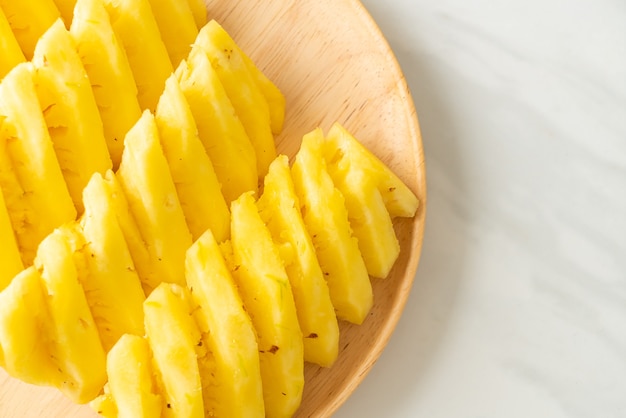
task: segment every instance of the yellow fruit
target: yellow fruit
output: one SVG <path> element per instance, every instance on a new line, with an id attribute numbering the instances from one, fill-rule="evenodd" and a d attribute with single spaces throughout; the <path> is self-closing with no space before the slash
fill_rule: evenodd
<path id="1" fill-rule="evenodd" d="M 230 223 L 230 213 L 212 164 L 198 136 L 198 130 L 189 106 L 175 76 L 172 75 L 166 82 L 165 89 L 160 99 L 156 110 L 155 119 L 164 154 L 166 158 L 188 226 L 194 240 L 201 236 L 209 228 L 219 241 L 227 239 L 229 235 Z"/>
<path id="2" fill-rule="evenodd" d="M 60 17 L 60 13 L 53 0 L 0 0 L 0 5 L 12 29 L 25 57 L 29 60 L 32 58 L 36 43 L 42 34 Z"/>
<path id="3" fill-rule="evenodd" d="M 257 191 L 258 184 L 255 152 L 242 124 L 236 114 L 223 86 L 205 53 L 198 49 L 194 48 L 187 61 L 182 61 L 176 71 L 176 75 L 196 122 L 200 138 L 212 162 L 217 176 L 222 186 L 222 192 L 228 204 L 246 191 Z"/>
<path id="4" fill-rule="evenodd" d="M 373 303 L 373 296 L 370 280 L 363 259 L 359 250 L 357 240 L 353 237 L 343 196 L 335 187 L 327 171 L 322 152 L 323 132 L 318 128 L 305 136 L 292 168 L 295 189 L 301 203 L 304 222 L 312 238 L 319 262 L 328 284 L 331 298 L 338 317 L 353 323 L 359 324 L 363 322 Z"/>
<path id="5" fill-rule="evenodd" d="M 250 319 L 244 308 L 236 286 L 223 258 L 219 247 L 211 231 L 207 231 L 192 246 L 187 252 L 186 263 L 186 280 L 193 300 L 198 307 L 193 314 L 203 336 L 203 342 L 213 355 L 215 363 L 215 374 L 214 385 L 204 389 L 209 393 L 205 400 L 205 416 L 264 417 L 264 409 L 258 347 L 254 329 Z"/>
<path id="6" fill-rule="evenodd" d="M 25 61 L 25 58 L 17 41 L 12 31 L 8 21 L 2 9 L 0 7 L 0 51 L 3 51 L 3 55 L 0 61 L 0 80 L 17 64 Z"/>
<path id="7" fill-rule="evenodd" d="M 76 211 L 63 178 L 44 119 L 41 113 L 34 85 L 32 71 L 29 63 L 18 64 L 0 83 L 0 184 L 24 265 L 31 266 L 37 247 L 42 239 L 60 225 L 75 219 Z"/>
<path id="8" fill-rule="evenodd" d="M 230 36 L 215 20 L 212 20 L 200 30 L 194 46 L 202 50 L 206 53 L 222 84 L 239 118 L 242 122 L 248 136 L 255 150 L 259 178 L 263 178 L 267 172 L 270 164 L 276 156 L 276 150 L 271 128 L 269 108 L 265 97 L 254 80 L 234 41 Z"/>
<path id="9" fill-rule="evenodd" d="M 69 28 L 73 21 L 74 10 L 77 0 L 53 0 L 56 5 L 67 28 Z"/>
<path id="10" fill-rule="evenodd" d="M 293 415 L 300 404 L 304 384 L 303 367 L 303 346 L 302 335 L 298 322 L 295 305 L 288 278 L 277 250 L 272 241 L 270 233 L 260 217 L 251 193 L 245 193 L 232 203 L 231 235 L 233 252 L 234 274 L 245 307 L 257 332 L 266 417 L 285 417 Z"/>
<path id="11" fill-rule="evenodd" d="M 175 0 L 149 0 L 151 8 L 160 31 L 162 39 L 166 47 L 170 60 L 175 67 L 189 54 L 192 45 L 198 33 L 198 28 L 194 19 L 193 13 L 187 1 Z"/>
<path id="12" fill-rule="evenodd" d="M 105 9 L 102 0 L 77 0 L 75 14 L 70 30 L 79 55 L 90 81 L 93 93 L 102 121 L 104 133 L 114 169 L 118 168 L 121 158 L 124 138 L 126 134 L 141 116 L 141 110 L 137 97 L 137 89 L 131 68 L 125 51 L 114 33 L 108 14 Z"/>
<path id="13" fill-rule="evenodd" d="M 338 354 L 339 333 L 338 326 L 328 287 L 319 264 L 311 238 L 305 227 L 300 211 L 300 202 L 296 195 L 287 157 L 282 154 L 271 165 L 265 180 L 263 193 L 257 203 L 261 217 L 266 223 L 276 245 L 280 247 L 288 247 L 291 260 L 283 259 L 294 297 L 299 323 L 304 339 L 304 360 L 327 367 L 333 364 Z"/>
<path id="14" fill-rule="evenodd" d="M 104 393 L 89 403 L 90 406 L 96 413 L 105 418 L 117 418 L 119 414 L 118 413 L 117 406 L 113 398 L 108 389 L 108 384 L 106 384 L 104 388 Z"/>
<path id="15" fill-rule="evenodd" d="M 148 250 L 150 266 L 146 277 L 140 277 L 143 281 L 144 289 L 147 295 L 162 282 L 185 284 L 184 265 L 185 253 L 192 243 L 191 235 L 186 225 L 185 220 L 167 164 L 160 145 L 156 124 L 153 116 L 149 111 L 145 111 L 141 118 L 126 136 L 125 147 L 117 176 L 128 202 L 129 207 Z"/>
<path id="16" fill-rule="evenodd" d="M 41 37 L 34 52 L 33 63 L 35 69 L 34 78 L 38 97 L 56 154 L 72 199 L 79 213 L 83 211 L 82 192 L 94 172 L 103 173 L 112 167 L 103 131 L 102 123 L 88 77 L 76 52 L 76 47 L 72 38 L 64 26 L 60 18 Z"/>
<path id="17" fill-rule="evenodd" d="M 1 188 L 0 191 L 0 240 L 3 248 L 0 252 L 0 292 L 10 283 L 14 276 L 20 272 L 23 268 L 23 264 L 20 257 L 19 251 L 3 195 Z"/>
<path id="18" fill-rule="evenodd" d="M 187 0 L 189 7 L 192 12 L 196 26 L 199 29 L 204 26 L 207 22 L 207 10 L 206 5 L 204 0 Z"/>
<path id="19" fill-rule="evenodd" d="M 103 0 L 110 17 L 113 28 L 124 48 L 130 64 L 138 90 L 138 99 L 142 109 L 154 110 L 163 89 L 165 81 L 172 72 L 173 68 L 166 49 L 161 37 L 157 23 L 151 9 L 149 0 Z"/>
<path id="20" fill-rule="evenodd" d="M 163 403 L 163 417 L 178 417 L 183 418 L 204 417 L 202 390 L 199 370 L 195 349 L 200 340 L 200 333 L 194 321 L 188 291 L 184 288 L 173 284 L 161 283 L 144 302 L 146 336 L 153 355 L 153 365 L 161 391 Z"/>

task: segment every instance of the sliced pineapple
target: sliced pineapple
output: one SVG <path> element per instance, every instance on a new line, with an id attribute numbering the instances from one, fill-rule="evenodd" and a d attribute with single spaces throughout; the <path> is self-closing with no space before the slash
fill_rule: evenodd
<path id="1" fill-rule="evenodd" d="M 0 80 L 16 65 L 25 61 L 25 58 L 6 17 L 1 7 L 0 10 L 0 51 L 3 51 L 2 59 L 0 59 Z"/>
<path id="2" fill-rule="evenodd" d="M 198 136 L 198 131 L 192 113 L 176 78 L 172 75 L 166 82 L 165 89 L 157 106 L 155 118 L 163 151 L 167 161 L 188 226 L 194 240 L 198 238 L 209 228 L 219 242 L 228 238 L 230 226 L 230 214 L 213 166 Z"/>
<path id="3" fill-rule="evenodd" d="M 246 310 L 249 314 L 257 332 L 266 417 L 282 417 L 291 416 L 300 405 L 304 383 L 303 368 L 303 343 L 290 284 L 277 249 L 274 245 L 269 231 L 259 216 L 252 193 L 242 194 L 232 205 L 231 236 L 233 249 L 234 275 Z"/>
<path id="4" fill-rule="evenodd" d="M 31 265 L 38 245 L 55 227 L 75 219 L 76 211 L 63 178 L 44 119 L 41 113 L 34 85 L 31 66 L 28 62 L 18 65 L 5 77 L 0 85 L 0 184 L 24 265 Z"/>
<path id="5" fill-rule="evenodd" d="M 14 276 L 23 270 L 23 265 L 11 223 L 7 208 L 4 201 L 2 190 L 0 188 L 0 240 L 3 248 L 0 252 L 0 292 L 9 284 Z"/>
<path id="6" fill-rule="evenodd" d="M 12 29 L 25 57 L 29 60 L 33 57 L 33 53 L 38 40 L 45 31 L 60 17 L 60 13 L 53 0 L 0 0 L 0 5 Z"/>
<path id="7" fill-rule="evenodd" d="M 194 19 L 196 25 L 198 29 L 202 28 L 207 22 L 207 10 L 206 5 L 204 0 L 187 0 L 189 7 L 192 12 Z"/>
<path id="8" fill-rule="evenodd" d="M 151 294 L 144 303 L 146 336 L 154 358 L 154 370 L 158 377 L 157 382 L 161 387 L 163 406 L 163 417 L 176 417 L 183 418 L 204 417 L 204 411 L 201 381 L 195 349 L 200 340 L 200 333 L 192 315 L 192 306 L 190 302 L 190 296 L 186 288 L 174 284 L 162 283 Z"/>
<path id="9" fill-rule="evenodd" d="M 99 415 L 105 418 L 117 418 L 119 414 L 118 411 L 117 406 L 110 392 L 108 382 L 104 388 L 104 393 L 89 403 L 90 407 Z"/>
<path id="10" fill-rule="evenodd" d="M 318 128 L 304 136 L 301 147 L 296 156 L 292 169 L 292 173 L 296 192 L 302 206 L 303 219 L 312 238 L 319 262 L 328 284 L 331 298 L 338 317 L 353 323 L 359 324 L 363 322 L 373 303 L 373 293 L 366 267 L 358 247 L 357 239 L 353 237 L 343 196 L 335 187 L 327 171 L 322 152 L 323 132 Z"/>
<path id="11" fill-rule="evenodd" d="M 194 47 L 187 61 L 182 61 L 176 71 L 176 75 L 196 122 L 200 138 L 213 164 L 214 169 L 221 184 L 225 199 L 229 203 L 245 192 L 257 190 L 258 184 L 255 152 L 242 124 L 236 114 L 223 86 L 205 53 Z"/>
<path id="12" fill-rule="evenodd" d="M 192 243 L 191 235 L 186 224 L 184 215 L 177 196 L 175 187 L 160 145 L 156 123 L 152 114 L 146 110 L 139 121 L 128 133 L 125 140 L 125 147 L 117 176 L 128 202 L 129 206 L 148 251 L 150 266 L 146 277 L 141 277 L 147 295 L 162 282 L 185 284 L 184 265 L 185 253 Z"/>
<path id="13" fill-rule="evenodd" d="M 38 97 L 56 154 L 72 199 L 79 213 L 83 212 L 82 191 L 95 171 L 102 173 L 113 168 L 104 137 L 102 123 L 89 80 L 76 51 L 76 47 L 72 38 L 59 18 L 41 37 L 34 52 L 33 63 L 35 69 L 34 78 Z"/>
<path id="14" fill-rule="evenodd" d="M 339 333 L 338 325 L 328 287 L 318 261 L 310 235 L 307 231 L 299 209 L 300 203 L 295 191 L 287 157 L 281 154 L 270 166 L 269 172 L 265 179 L 263 193 L 257 203 L 261 217 L 267 225 L 277 246 L 289 248 L 288 255 L 291 259 L 283 256 L 283 260 L 293 293 L 299 322 L 304 339 L 304 360 L 327 367 L 333 364 L 338 355 Z"/>
<path id="15" fill-rule="evenodd" d="M 151 9 L 149 0 L 103 0 L 110 17 L 113 28 L 124 48 L 130 64 L 138 90 L 138 99 L 142 109 L 154 110 L 163 89 L 165 81 L 172 72 L 173 68 L 166 49 L 161 37 L 157 23 Z"/>
<path id="16" fill-rule="evenodd" d="M 79 282 L 72 244 L 75 236 L 69 227 L 62 227 L 57 229 L 42 241 L 37 253 L 35 264 L 41 274 L 46 303 L 49 309 L 51 321 L 45 325 L 53 341 L 49 346 L 51 358 L 63 376 L 58 388 L 76 403 L 85 403 L 91 401 L 98 395 L 106 381 L 105 355 L 94 320 L 91 313 L 83 290 Z"/>
<path id="17" fill-rule="evenodd" d="M 56 5 L 67 28 L 69 28 L 73 21 L 74 10 L 77 0 L 53 0 Z"/>
<path id="18" fill-rule="evenodd" d="M 253 78 L 233 39 L 215 20 L 212 20 L 200 30 L 194 46 L 204 50 L 209 59 L 228 95 L 238 116 L 243 124 L 247 134 L 255 149 L 259 179 L 263 178 L 267 172 L 270 164 L 276 156 L 276 149 L 270 123 L 270 111 L 265 97 Z"/>
<path id="19" fill-rule="evenodd" d="M 149 0 L 151 8 L 160 31 L 162 39 L 166 47 L 170 60 L 175 67 L 189 54 L 192 45 L 198 33 L 198 28 L 194 19 L 193 13 L 188 2 L 179 0 Z"/>
<path id="20" fill-rule="evenodd" d="M 75 41 L 77 50 L 89 79 L 102 121 L 104 133 L 114 169 L 118 168 L 121 158 L 124 138 L 126 134 L 141 116 L 141 110 L 137 97 L 137 89 L 131 68 L 126 53 L 114 33 L 109 17 L 102 0 L 77 0 L 74 12 L 74 18 L 71 25 L 70 32 Z"/>
<path id="21" fill-rule="evenodd" d="M 193 314 L 203 336 L 203 342 L 211 352 L 215 360 L 215 384 L 211 387 L 205 388 L 205 416 L 264 417 L 264 409 L 258 347 L 255 332 L 250 319 L 244 308 L 236 286 L 223 258 L 219 247 L 211 231 L 206 231 L 187 252 L 186 263 L 186 280 L 193 300 L 198 307 Z"/>

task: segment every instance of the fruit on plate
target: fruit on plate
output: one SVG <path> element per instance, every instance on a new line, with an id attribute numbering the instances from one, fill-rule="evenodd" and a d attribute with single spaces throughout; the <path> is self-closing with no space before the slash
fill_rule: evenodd
<path id="1" fill-rule="evenodd" d="M 51 26 L 54 21 L 60 17 L 60 13 L 53 0 L 0 0 L 0 7 L 3 11 L 26 59 L 30 60 L 33 56 L 34 49 L 37 42 L 41 35 Z"/>
<path id="2" fill-rule="evenodd" d="M 19 45 L 14 35 L 2 8 L 0 8 L 0 50 L 3 51 L 3 56 L 1 61 L 0 59 L 0 80 L 15 66 L 20 63 L 25 61 L 25 58 Z"/>
<path id="3" fill-rule="evenodd" d="M 0 188 L 0 240 L 3 249 L 0 253 L 0 292 L 10 283 L 12 278 L 18 274 L 23 269 L 23 265 L 13 231 L 7 208 L 4 201 L 2 190 Z"/>

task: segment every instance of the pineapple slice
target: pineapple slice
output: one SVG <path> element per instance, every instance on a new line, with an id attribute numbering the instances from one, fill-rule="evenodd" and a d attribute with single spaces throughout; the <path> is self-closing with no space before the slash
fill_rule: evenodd
<path id="1" fill-rule="evenodd" d="M 213 164 L 215 171 L 220 182 L 225 199 L 229 203 L 246 191 L 256 191 L 258 186 L 257 171 L 255 152 L 242 124 L 236 114 L 223 86 L 205 53 L 194 47 L 187 61 L 182 61 L 176 71 L 176 75 L 196 122 L 200 138 Z"/>
<path id="2" fill-rule="evenodd" d="M 266 416 L 271 417 L 292 416 L 300 405 L 304 383 L 303 368 L 303 343 L 290 284 L 277 249 L 274 245 L 269 231 L 261 219 L 251 192 L 244 194 L 232 203 L 231 235 L 233 252 L 234 274 L 246 310 L 249 314 L 257 332 Z"/>
<path id="3" fill-rule="evenodd" d="M 142 277 L 144 288 L 147 295 L 162 282 L 185 284 L 184 267 L 185 252 L 193 242 L 185 220 L 167 164 L 160 145 L 156 123 L 152 114 L 146 110 L 139 121 L 128 133 L 125 140 L 125 147 L 117 176 L 128 200 L 129 206 L 146 245 L 150 258 L 150 270 L 147 277 Z"/>
<path id="4" fill-rule="evenodd" d="M 4 79 L 0 85 L 0 184 L 24 265 L 31 265 L 38 245 L 45 236 L 58 226 L 75 219 L 76 211 L 63 178 L 36 95 L 31 66 L 28 62 L 15 67 Z"/>
<path id="5" fill-rule="evenodd" d="M 119 165 L 123 148 L 123 143 L 125 135 L 141 116 L 141 110 L 137 97 L 137 88 L 126 53 L 114 33 L 109 17 L 102 0 L 77 0 L 74 12 L 74 18 L 71 25 L 70 32 L 75 41 L 76 47 L 90 81 L 95 100 L 98 107 L 109 152 L 115 170 Z"/>
<path id="6" fill-rule="evenodd" d="M 67 28 L 69 28 L 73 21 L 74 10 L 77 0 L 53 0 L 56 5 Z"/>
<path id="7" fill-rule="evenodd" d="M 34 52 L 33 63 L 35 69 L 34 78 L 38 97 L 61 168 L 72 199 L 79 213 L 83 212 L 82 191 L 95 171 L 102 173 L 113 167 L 111 161 L 104 136 L 102 124 L 88 78 L 77 53 L 73 39 L 59 18 L 41 37 Z"/>
<path id="8" fill-rule="evenodd" d="M 2 9 L 0 7 L 0 51 L 3 51 L 3 56 L 0 60 L 0 80 L 16 65 L 25 61 L 25 58 L 6 17 Z"/>
<path id="9" fill-rule="evenodd" d="M 145 297 L 139 278 L 134 268 L 132 260 L 114 211 L 114 206 L 102 176 L 96 172 L 84 191 L 85 212 L 80 222 L 85 243 L 79 250 L 84 257 L 87 273 L 81 280 L 93 316 L 97 326 L 104 349 L 108 351 L 123 334 L 143 335 L 143 304 Z"/>
<path id="10" fill-rule="evenodd" d="M 23 270 L 23 264 L 21 260 L 19 251 L 12 227 L 10 218 L 4 200 L 2 191 L 0 188 L 0 242 L 2 242 L 3 249 L 0 252 L 0 291 L 7 287 L 16 274 Z"/>
<path id="11" fill-rule="evenodd" d="M 201 380 L 195 349 L 200 340 L 200 333 L 194 321 L 191 310 L 190 297 L 187 289 L 173 284 L 161 283 L 144 302 L 146 336 L 153 354 L 154 361 L 153 365 L 161 391 L 163 399 L 163 417 L 170 417 L 191 418 L 195 417 L 202 418 L 204 414 Z"/>
<path id="12" fill-rule="evenodd" d="M 263 178 L 267 173 L 269 166 L 276 156 L 276 149 L 270 123 L 269 107 L 265 98 L 249 71 L 234 41 L 230 36 L 215 20 L 211 21 L 201 29 L 195 42 L 195 47 L 202 49 L 206 53 L 221 81 L 237 113 L 243 124 L 247 134 L 255 149 L 259 179 Z"/>
<path id="13" fill-rule="evenodd" d="M 307 231 L 299 209 L 300 204 L 295 192 L 287 156 L 281 155 L 270 165 L 269 172 L 265 179 L 264 190 L 257 203 L 261 217 L 267 225 L 274 241 L 280 247 L 287 246 L 293 255 L 292 260 L 283 259 L 293 293 L 299 322 L 304 338 L 304 360 L 327 367 L 333 364 L 338 355 L 339 333 L 338 325 L 328 287 L 317 259 L 311 238 Z"/>
<path id="14" fill-rule="evenodd" d="M 207 231 L 192 246 L 187 252 L 186 263 L 186 276 L 193 300 L 198 307 L 195 311 L 194 315 L 207 346 L 215 358 L 215 385 L 204 390 L 211 393 L 205 397 L 205 416 L 264 417 L 264 409 L 258 346 L 254 329 L 248 315 L 244 309 L 236 286 L 223 258 L 219 247 L 211 231 Z"/>
<path id="15" fill-rule="evenodd" d="M 105 355 L 94 320 L 91 313 L 83 290 L 79 282 L 72 246 L 75 234 L 67 227 L 61 227 L 52 233 L 40 244 L 34 264 L 40 271 L 47 305 L 50 313 L 51 321 L 46 325 L 54 343 L 50 344 L 51 358 L 63 376 L 58 388 L 76 403 L 84 403 L 92 400 L 98 395 L 106 381 Z"/>
<path id="16" fill-rule="evenodd" d="M 198 33 L 198 28 L 194 19 L 193 13 L 188 2 L 179 0 L 149 0 L 151 8 L 160 31 L 162 39 L 166 47 L 171 63 L 176 67 L 189 53 L 192 45 Z"/>
<path id="17" fill-rule="evenodd" d="M 142 109 L 149 109 L 153 111 L 163 90 L 165 81 L 173 71 L 173 67 L 168 55 L 165 45 L 162 40 L 157 23 L 151 9 L 149 0 L 103 0 L 110 17 L 113 28 L 124 48 L 130 64 L 138 90 L 138 100 Z"/>
<path id="18" fill-rule="evenodd" d="M 296 192 L 301 202 L 304 221 L 311 236 L 322 270 L 325 274 L 333 304 L 338 317 L 353 323 L 361 324 L 372 306 L 373 300 L 372 288 L 365 264 L 359 250 L 357 240 L 352 235 L 343 196 L 335 187 L 327 171 L 322 152 L 323 132 L 318 128 L 304 136 L 301 147 L 296 156 L 292 169 L 292 173 Z"/>
<path id="19" fill-rule="evenodd" d="M 60 13 L 53 0 L 0 0 L 0 7 L 3 11 L 9 23 L 25 57 L 29 60 L 33 57 L 33 53 L 38 40 L 47 29 L 60 17 Z"/>
<path id="20" fill-rule="evenodd" d="M 187 101 L 174 75 L 166 81 L 165 89 L 157 106 L 155 117 L 161 143 L 189 229 L 194 240 L 198 238 L 209 228 L 219 242 L 228 238 L 230 226 L 230 214 L 213 166 L 198 136 L 197 128 Z"/>
<path id="21" fill-rule="evenodd" d="M 192 12 L 194 19 L 196 25 L 198 29 L 202 28 L 207 22 L 207 10 L 206 5 L 204 0 L 187 0 L 189 7 Z"/>
<path id="22" fill-rule="evenodd" d="M 104 393 L 89 403 L 90 406 L 96 413 L 105 418 L 117 418 L 119 414 L 116 403 L 111 394 L 109 388 L 109 384 L 107 383 L 104 388 Z"/>
<path id="23" fill-rule="evenodd" d="M 123 418 L 152 418 L 161 416 L 162 402 L 162 397 L 158 394 L 153 372 L 150 348 L 146 339 L 135 335 L 124 334 L 107 355 L 107 367 L 108 382 L 105 394 L 93 401 L 91 405 L 99 412 L 112 414 L 107 416 Z"/>

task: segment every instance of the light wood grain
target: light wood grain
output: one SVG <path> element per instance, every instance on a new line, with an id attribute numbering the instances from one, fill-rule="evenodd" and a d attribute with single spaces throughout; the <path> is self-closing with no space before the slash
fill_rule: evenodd
<path id="1" fill-rule="evenodd" d="M 277 139 L 278 151 L 293 157 L 299 146 L 302 135 L 320 125 L 326 132 L 335 121 L 340 122 L 406 182 L 419 198 L 421 205 L 415 218 L 396 220 L 396 229 L 401 245 L 401 254 L 389 277 L 383 280 L 373 280 L 375 303 L 370 315 L 360 327 L 341 322 L 340 356 L 335 365 L 329 370 L 306 364 L 306 382 L 303 402 L 297 417 L 326 417 L 332 415 L 360 383 L 377 359 L 388 341 L 404 308 L 416 271 L 421 250 L 426 204 L 426 189 L 424 159 L 417 118 L 405 80 L 387 43 L 361 4 L 355 0 L 316 0 L 286 1 L 242 0 L 236 1 L 208 0 L 209 17 L 217 19 L 260 67 L 286 94 L 287 108 L 285 129 Z M 86 406 L 73 405 L 54 390 L 27 385 L 10 378 L 0 369 L 0 418 L 17 417 L 95 417 L 94 413 Z"/>

